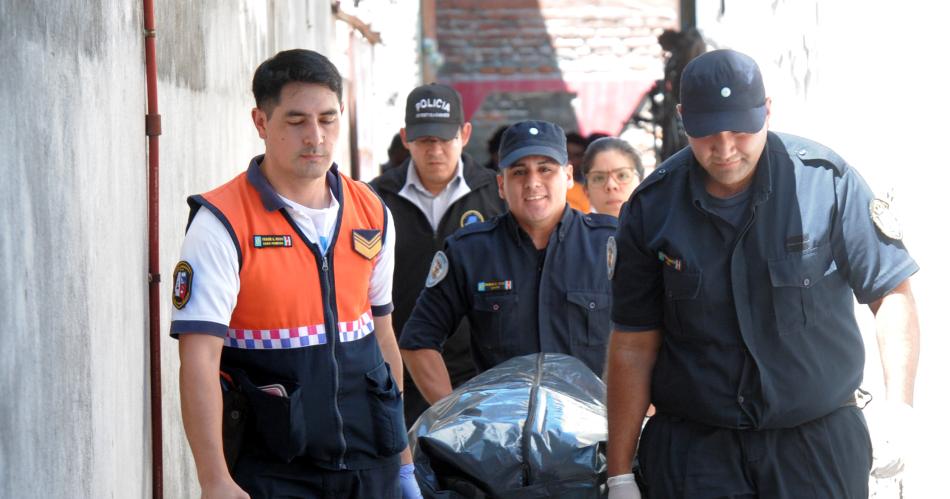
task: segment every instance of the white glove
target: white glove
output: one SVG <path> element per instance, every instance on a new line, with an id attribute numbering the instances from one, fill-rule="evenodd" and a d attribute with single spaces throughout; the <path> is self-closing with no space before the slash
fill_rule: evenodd
<path id="1" fill-rule="evenodd" d="M 913 419 L 913 408 L 905 403 L 885 400 L 880 404 L 870 403 L 864 412 L 868 425 L 873 449 L 871 475 L 876 478 L 883 479 L 895 477 L 903 471 L 908 451 L 911 445 L 912 430 L 915 423 Z"/>
<path id="2" fill-rule="evenodd" d="M 608 499 L 641 499 L 641 495 L 633 473 L 610 477 L 607 479 L 608 493 Z"/>

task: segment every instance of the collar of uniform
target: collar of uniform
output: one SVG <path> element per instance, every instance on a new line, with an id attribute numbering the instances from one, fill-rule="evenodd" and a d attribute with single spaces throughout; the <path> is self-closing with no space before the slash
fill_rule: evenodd
<path id="1" fill-rule="evenodd" d="M 506 227 L 510 235 L 516 242 L 519 246 L 523 246 L 525 241 L 531 244 L 533 249 L 533 243 L 527 233 L 523 230 L 510 210 L 505 212 L 504 216 Z M 561 218 L 550 237 L 557 237 L 558 242 L 563 241 L 575 216 L 575 211 L 565 201 L 565 207 Z"/>
<path id="2" fill-rule="evenodd" d="M 414 161 L 410 158 L 406 176 L 406 182 L 404 188 L 412 187 L 421 193 L 435 198 L 425 187 L 420 178 L 416 169 Z M 466 184 L 463 174 L 464 163 L 460 156 L 456 169 L 455 175 L 446 187 L 442 192 L 446 192 L 450 186 L 461 186 Z"/>
<path id="3" fill-rule="evenodd" d="M 748 189 L 752 189 L 752 204 L 760 204 L 769 198 L 772 190 L 771 182 L 773 166 L 778 163 L 772 156 L 776 148 L 772 146 L 773 139 L 780 140 L 769 131 L 767 140 L 762 153 L 757 163 L 752 182 Z M 694 205 L 706 209 L 703 199 L 706 194 L 705 185 L 706 173 L 694 155 L 688 172 L 690 191 Z"/>
<path id="4" fill-rule="evenodd" d="M 288 206 L 280 197 L 263 174 L 260 164 L 264 158 L 262 154 L 251 159 L 247 172 L 248 181 L 255 189 L 258 193 L 265 208 L 269 211 L 275 211 Z M 339 189 L 338 166 L 334 162 L 327 172 L 326 177 L 327 183 L 335 197 L 340 200 Z"/>

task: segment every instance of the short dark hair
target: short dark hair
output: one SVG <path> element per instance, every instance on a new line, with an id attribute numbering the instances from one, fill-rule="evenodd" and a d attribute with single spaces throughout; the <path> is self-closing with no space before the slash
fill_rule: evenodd
<path id="1" fill-rule="evenodd" d="M 591 142 L 588 146 L 585 152 L 582 164 L 582 172 L 586 178 L 592 167 L 594 159 L 599 154 L 611 150 L 617 151 L 627 157 L 633 162 L 635 170 L 640 180 L 644 178 L 644 168 L 640 156 L 637 152 L 628 142 L 616 137 L 602 137 Z"/>
<path id="2" fill-rule="evenodd" d="M 586 148 L 588 144 L 588 139 L 587 139 L 579 133 L 575 131 L 572 131 L 565 134 L 566 142 L 569 144 L 575 144 L 580 145 Z"/>
<path id="3" fill-rule="evenodd" d="M 273 108 L 278 103 L 282 89 L 286 84 L 294 82 L 313 83 L 325 86 L 336 94 L 338 101 L 342 104 L 342 79 L 336 67 L 323 55 L 311 50 L 303 49 L 294 49 L 279 52 L 259 65 L 255 72 L 252 83 L 252 89 L 257 107 L 269 115 Z"/>

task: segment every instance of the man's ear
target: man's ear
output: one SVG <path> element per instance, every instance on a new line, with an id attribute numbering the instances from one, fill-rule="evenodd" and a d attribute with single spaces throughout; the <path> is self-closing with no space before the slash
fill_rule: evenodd
<path id="1" fill-rule="evenodd" d="M 265 111 L 256 107 L 252 109 L 252 120 L 256 128 L 261 139 L 267 139 L 267 127 L 268 117 Z"/>
<path id="2" fill-rule="evenodd" d="M 496 177 L 498 188 L 499 195 L 502 200 L 505 200 L 504 185 L 504 170 L 500 170 Z"/>
<path id="3" fill-rule="evenodd" d="M 569 190 L 574 186 L 573 165 L 569 163 L 565 166 L 565 172 L 567 176 L 567 186 Z"/>
<path id="4" fill-rule="evenodd" d="M 467 145 L 471 136 L 472 130 L 472 126 L 470 122 L 465 122 L 460 130 L 460 136 L 463 147 Z"/>
<path id="5" fill-rule="evenodd" d="M 407 140 L 407 135 L 406 130 L 405 128 L 401 128 L 399 134 L 400 132 L 400 137 L 402 142 L 404 146 L 408 149 L 409 142 Z"/>

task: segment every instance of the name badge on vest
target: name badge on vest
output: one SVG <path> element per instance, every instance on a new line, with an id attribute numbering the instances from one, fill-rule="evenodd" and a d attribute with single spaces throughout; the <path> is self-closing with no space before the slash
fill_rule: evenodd
<path id="1" fill-rule="evenodd" d="M 253 244 L 255 248 L 292 247 L 292 239 L 290 235 L 253 235 Z"/>
<path id="2" fill-rule="evenodd" d="M 352 232 L 354 250 L 367 259 L 372 259 L 376 257 L 382 248 L 382 231 L 378 229 L 354 229 Z"/>

